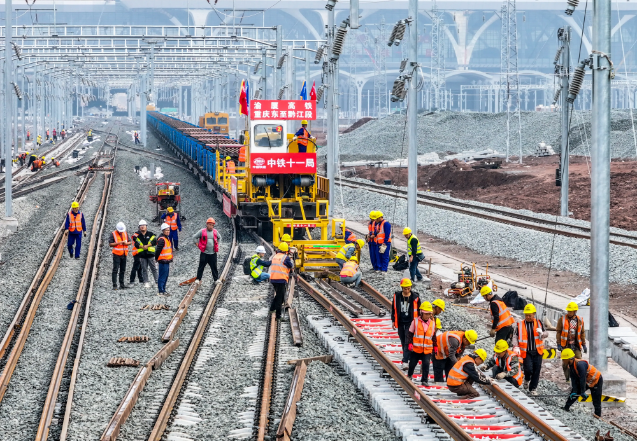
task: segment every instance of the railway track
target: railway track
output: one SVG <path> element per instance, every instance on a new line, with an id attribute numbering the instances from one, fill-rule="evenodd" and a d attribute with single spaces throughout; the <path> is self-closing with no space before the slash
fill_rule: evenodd
<path id="1" fill-rule="evenodd" d="M 569 237 L 590 240 L 590 227 L 574 225 L 565 222 L 545 220 L 535 216 L 526 215 L 492 207 L 487 208 L 471 202 L 462 201 L 449 199 L 429 194 L 418 192 L 417 201 L 419 205 L 429 206 L 458 213 L 532 230 Z M 384 195 L 407 200 L 407 190 L 394 188 L 379 184 L 363 182 L 345 178 L 336 179 L 337 184 L 353 188 L 361 189 Z M 610 244 L 633 248 L 637 248 L 637 234 L 611 232 Z"/>

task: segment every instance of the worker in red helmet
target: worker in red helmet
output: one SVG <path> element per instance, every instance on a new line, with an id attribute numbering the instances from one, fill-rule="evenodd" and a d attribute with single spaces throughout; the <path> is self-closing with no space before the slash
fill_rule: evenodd
<path id="1" fill-rule="evenodd" d="M 214 283 L 219 283 L 219 277 L 217 265 L 217 256 L 219 249 L 220 235 L 215 227 L 216 223 L 215 218 L 209 217 L 206 222 L 206 227 L 198 231 L 192 238 L 194 242 L 200 250 L 200 256 L 196 279 L 201 282 L 206 265 L 210 266 Z"/>

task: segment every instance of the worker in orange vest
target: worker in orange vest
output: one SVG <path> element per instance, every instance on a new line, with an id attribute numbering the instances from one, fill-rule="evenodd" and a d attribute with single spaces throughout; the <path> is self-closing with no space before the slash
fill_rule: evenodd
<path id="1" fill-rule="evenodd" d="M 230 156 L 228 156 L 225 158 L 226 164 L 226 173 L 229 174 L 235 174 L 236 172 L 236 165 L 234 161 L 232 160 Z"/>
<path id="2" fill-rule="evenodd" d="M 521 386 L 523 382 L 523 375 L 518 357 L 509 347 L 508 343 L 504 340 L 499 340 L 494 347 L 495 356 L 488 360 L 485 365 L 481 367 L 481 370 L 485 371 L 492 368 L 493 377 L 498 380 L 504 379 L 517 388 Z"/>
<path id="3" fill-rule="evenodd" d="M 174 257 L 173 250 L 173 246 L 170 239 L 171 228 L 169 224 L 163 223 L 161 226 L 162 233 L 157 240 L 157 243 L 155 249 L 155 259 L 158 264 L 158 295 L 163 296 L 170 294 L 166 291 L 166 286 L 169 274 L 169 264 L 172 263 Z"/>
<path id="4" fill-rule="evenodd" d="M 125 289 L 129 288 L 125 285 L 124 280 L 126 269 L 126 260 L 128 253 L 128 247 L 132 243 L 126 231 L 125 225 L 122 221 L 116 224 L 116 229 L 110 234 L 109 245 L 112 249 L 113 261 L 112 280 L 113 286 L 113 290 L 117 290 L 118 273 L 119 271 L 119 289 Z"/>
<path id="5" fill-rule="evenodd" d="M 378 211 L 376 221 L 376 231 L 375 233 L 376 243 L 378 247 L 378 259 L 377 263 L 378 267 L 377 270 L 383 272 L 387 272 L 391 253 L 392 240 L 391 225 L 387 220 L 385 220 L 382 212 Z"/>
<path id="6" fill-rule="evenodd" d="M 298 145 L 298 149 L 299 153 L 306 153 L 307 151 L 308 141 L 311 141 L 314 146 L 315 144 L 316 138 L 311 136 L 310 132 L 307 130 L 308 122 L 307 120 L 301 120 L 301 128 L 295 133 L 294 140 L 296 140 Z"/>
<path id="7" fill-rule="evenodd" d="M 179 251 L 179 244 L 178 231 L 180 232 L 182 229 L 179 213 L 175 212 L 173 207 L 168 207 L 165 213 L 161 215 L 161 220 L 170 226 L 170 239 L 175 251 Z"/>
<path id="8" fill-rule="evenodd" d="M 346 284 L 353 283 L 357 288 L 359 285 L 362 277 L 362 273 L 359 268 L 358 262 L 358 258 L 355 256 L 351 256 L 349 260 L 344 265 L 340 272 L 341 283 Z"/>
<path id="9" fill-rule="evenodd" d="M 603 378 L 600 371 L 594 367 L 587 361 L 576 358 L 573 350 L 567 348 L 561 352 L 561 357 L 563 365 L 569 368 L 572 389 L 568 399 L 563 410 L 569 411 L 571 407 L 580 396 L 584 402 L 589 398 L 586 393 L 586 389 L 590 389 L 595 415 L 601 418 L 601 403 L 603 384 Z"/>
<path id="10" fill-rule="evenodd" d="M 572 349 L 577 359 L 582 359 L 582 350 L 585 355 L 587 352 L 584 319 L 577 315 L 578 307 L 577 303 L 573 302 L 569 302 L 566 307 L 566 314 L 558 319 L 556 329 L 556 340 L 561 351 L 568 349 Z M 570 377 L 569 368 L 564 368 L 565 379 L 568 381 Z"/>
<path id="11" fill-rule="evenodd" d="M 275 312 L 277 321 L 281 319 L 281 311 L 288 282 L 290 271 L 294 268 L 294 264 L 288 255 L 289 248 L 287 242 L 281 242 L 278 246 L 278 252 L 271 258 L 270 273 L 270 282 L 273 286 L 275 291 L 275 296 L 271 304 L 270 313 Z"/>
<path id="12" fill-rule="evenodd" d="M 430 302 L 422 302 L 419 308 L 419 317 L 413 320 L 408 332 L 408 349 L 411 351 L 408 372 L 407 376 L 411 379 L 418 362 L 422 361 L 422 372 L 421 384 L 424 386 L 429 386 L 429 369 L 434 346 L 436 329 L 435 322 L 432 318 L 433 314 L 432 306 Z"/>
<path id="13" fill-rule="evenodd" d="M 73 201 L 71 207 L 71 211 L 66 215 L 65 228 L 68 232 L 67 247 L 71 258 L 79 259 L 81 250 L 82 236 L 86 237 L 86 228 L 85 219 L 83 213 L 79 211 L 79 202 Z"/>
<path id="14" fill-rule="evenodd" d="M 37 159 L 32 163 L 31 170 L 32 172 L 36 172 L 40 170 L 41 170 L 43 164 L 43 160 L 39 159 Z"/>
<path id="15" fill-rule="evenodd" d="M 519 348 L 520 356 L 523 360 L 524 380 L 524 388 L 529 390 L 530 395 L 537 396 L 538 394 L 536 390 L 538 385 L 541 371 L 544 351 L 544 340 L 549 336 L 541 322 L 536 317 L 536 307 L 532 304 L 527 304 L 524 309 L 525 320 L 517 323 L 514 330 L 513 345 Z"/>
<path id="16" fill-rule="evenodd" d="M 496 342 L 503 340 L 510 344 L 513 334 L 513 326 L 515 321 L 510 311 L 500 297 L 494 294 L 492 290 L 489 286 L 483 286 L 480 291 L 480 293 L 484 299 L 490 302 L 490 310 L 492 317 L 492 328 L 490 332 L 490 336 L 495 338 Z"/>
<path id="17" fill-rule="evenodd" d="M 449 331 L 442 333 L 438 333 L 436 340 L 435 356 L 433 361 L 434 379 L 435 383 L 441 383 L 445 381 L 444 378 L 449 378 L 449 373 L 453 367 L 457 362 L 457 358 L 462 355 L 466 347 L 474 344 L 477 340 L 478 336 L 475 330 L 470 329 L 465 331 Z"/>
<path id="18" fill-rule="evenodd" d="M 449 391 L 458 395 L 460 399 L 472 399 L 481 396 L 472 385 L 474 382 L 480 384 L 487 385 L 491 384 L 493 380 L 485 376 L 477 367 L 481 365 L 487 358 L 487 352 L 483 349 L 477 349 L 474 353 L 464 356 L 457 361 L 447 375 L 447 386 Z"/>
<path id="19" fill-rule="evenodd" d="M 412 281 L 407 278 L 403 278 L 400 282 L 401 291 L 395 291 L 392 303 L 392 328 L 397 330 L 403 350 L 402 365 L 403 370 L 407 371 L 411 352 L 409 349 L 408 336 L 409 329 L 412 323 L 418 316 L 418 312 L 421 302 L 418 293 L 412 290 Z"/>

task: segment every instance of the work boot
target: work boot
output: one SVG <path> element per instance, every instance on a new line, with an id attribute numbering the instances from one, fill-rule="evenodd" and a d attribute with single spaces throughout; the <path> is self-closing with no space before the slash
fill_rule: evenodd
<path id="1" fill-rule="evenodd" d="M 426 381 L 422 382 L 421 381 L 421 385 L 426 387 L 430 387 L 430 384 Z"/>
<path id="2" fill-rule="evenodd" d="M 144 284 L 145 289 L 146 288 L 149 288 L 150 286 L 150 282 L 149 284 L 148 282 Z"/>
<path id="3" fill-rule="evenodd" d="M 117 285 L 113 285 L 113 290 L 118 290 L 118 289 Z"/>
<path id="4" fill-rule="evenodd" d="M 533 396 L 537 396 L 540 394 L 536 391 L 538 390 L 532 390 L 531 392 L 530 390 L 530 395 Z"/>
<path id="5" fill-rule="evenodd" d="M 119 290 L 120 289 L 122 290 L 129 289 L 129 286 L 128 286 L 124 284 L 120 284 Z"/>
<path id="6" fill-rule="evenodd" d="M 524 380 L 523 387 L 526 390 L 528 390 L 530 381 L 528 380 Z"/>
<path id="7" fill-rule="evenodd" d="M 404 370 L 408 370 L 409 367 L 409 363 L 407 362 L 403 362 L 402 365 L 402 369 Z"/>

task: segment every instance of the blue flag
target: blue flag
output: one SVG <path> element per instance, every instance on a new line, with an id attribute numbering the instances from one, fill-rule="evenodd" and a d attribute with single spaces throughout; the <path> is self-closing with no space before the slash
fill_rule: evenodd
<path id="1" fill-rule="evenodd" d="M 304 81 L 302 89 L 300 93 L 300 98 L 304 100 L 307 100 L 307 95 L 306 82 Z"/>
<path id="2" fill-rule="evenodd" d="M 249 112 L 250 100 L 249 82 L 250 81 L 246 80 L 246 100 L 248 112 Z"/>

